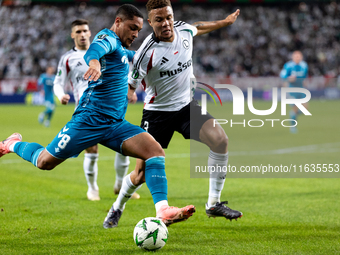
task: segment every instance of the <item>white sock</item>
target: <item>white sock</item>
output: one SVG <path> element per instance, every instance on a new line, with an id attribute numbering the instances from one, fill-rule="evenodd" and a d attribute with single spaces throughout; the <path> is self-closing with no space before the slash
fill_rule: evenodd
<path id="1" fill-rule="evenodd" d="M 14 152 L 14 148 L 15 144 L 19 141 L 15 142 L 14 142 L 9 146 L 9 150 L 12 152 Z"/>
<path id="2" fill-rule="evenodd" d="M 123 178 L 126 176 L 129 167 L 130 161 L 128 156 L 125 156 L 119 153 L 116 153 L 114 165 L 116 172 L 115 188 L 116 187 L 120 189 L 120 188 L 122 185 Z"/>
<path id="3" fill-rule="evenodd" d="M 214 206 L 217 202 L 220 202 L 221 193 L 223 189 L 224 184 L 226 175 L 226 172 L 221 171 L 217 171 L 213 173 L 210 173 L 209 184 L 209 190 L 208 207 Z M 228 153 L 224 154 L 217 153 L 212 151 L 211 150 L 209 155 L 208 162 L 208 166 L 215 166 L 215 169 L 223 169 L 223 166 L 227 166 L 228 160 Z M 216 167 L 219 166 L 219 168 Z"/>
<path id="4" fill-rule="evenodd" d="M 126 202 L 131 198 L 132 194 L 142 186 L 142 184 L 138 186 L 133 185 L 133 184 L 130 178 L 130 173 L 123 178 L 123 180 L 122 185 L 118 196 L 116 200 L 113 205 L 114 209 L 115 210 L 119 209 L 119 210 L 123 211 L 125 207 Z"/>
<path id="5" fill-rule="evenodd" d="M 168 205 L 168 201 L 166 200 L 162 200 L 158 202 L 155 204 L 156 214 L 159 210 L 161 206 L 162 207 L 164 205 Z"/>
<path id="6" fill-rule="evenodd" d="M 97 184 L 98 168 L 97 162 L 98 160 L 98 153 L 85 153 L 84 156 L 85 156 L 84 159 L 83 166 L 86 179 L 87 180 L 88 188 L 93 190 L 97 190 L 99 189 Z"/>

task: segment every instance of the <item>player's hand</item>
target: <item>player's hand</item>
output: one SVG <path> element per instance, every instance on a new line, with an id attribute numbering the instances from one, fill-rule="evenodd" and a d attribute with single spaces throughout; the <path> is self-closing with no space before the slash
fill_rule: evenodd
<path id="1" fill-rule="evenodd" d="M 131 98 L 128 99 L 128 102 L 131 104 L 135 104 L 137 102 L 138 98 L 135 92 L 134 92 L 131 97 Z"/>
<path id="2" fill-rule="evenodd" d="M 240 11 L 238 8 L 235 12 L 227 16 L 227 18 L 225 19 L 229 24 L 229 25 L 233 24 L 236 20 L 240 13 Z"/>
<path id="3" fill-rule="evenodd" d="M 100 78 L 101 74 L 101 66 L 98 60 L 94 59 L 92 59 L 89 63 L 89 68 L 84 75 L 84 79 L 90 81 L 96 81 Z"/>
<path id="4" fill-rule="evenodd" d="M 292 75 L 288 77 L 288 81 L 291 82 L 295 82 L 296 80 L 296 76 L 294 75 Z"/>
<path id="5" fill-rule="evenodd" d="M 70 95 L 68 94 L 66 94 L 62 96 L 61 101 L 60 99 L 61 104 L 66 105 L 67 105 L 70 99 Z"/>
<path id="6" fill-rule="evenodd" d="M 128 95 L 127 93 L 128 101 L 128 102 L 134 104 L 137 100 L 137 96 L 135 92 L 135 88 L 133 87 L 129 84 Z"/>

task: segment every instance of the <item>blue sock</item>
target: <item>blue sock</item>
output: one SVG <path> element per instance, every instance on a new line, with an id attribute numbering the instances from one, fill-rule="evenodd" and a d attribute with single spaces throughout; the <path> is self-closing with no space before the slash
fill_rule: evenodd
<path id="1" fill-rule="evenodd" d="M 45 111 L 45 116 L 47 116 L 47 120 L 51 120 L 53 113 L 53 111 L 49 109 Z"/>
<path id="2" fill-rule="evenodd" d="M 165 170 L 165 158 L 161 156 L 157 157 L 152 157 L 145 161 L 145 180 L 148 187 L 152 196 L 155 205 L 158 201 L 167 200 L 167 182 Z"/>
<path id="3" fill-rule="evenodd" d="M 37 166 L 37 160 L 40 154 L 44 149 L 44 147 L 39 144 L 35 143 L 21 142 L 17 142 L 14 147 L 14 151 L 17 155 L 26 160 L 30 162 L 34 165 Z"/>
<path id="4" fill-rule="evenodd" d="M 290 112 L 290 118 L 294 120 L 296 120 L 297 115 L 295 113 L 292 109 Z M 292 125 L 295 125 L 295 121 L 291 121 Z"/>

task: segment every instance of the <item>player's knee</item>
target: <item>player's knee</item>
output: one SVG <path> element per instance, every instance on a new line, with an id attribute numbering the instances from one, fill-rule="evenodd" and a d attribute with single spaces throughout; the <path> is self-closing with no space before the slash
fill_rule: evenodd
<path id="1" fill-rule="evenodd" d="M 163 149 L 159 143 L 156 140 L 152 139 L 152 141 L 148 144 L 147 149 L 143 151 L 143 160 L 146 160 L 152 157 L 162 156 L 165 157 L 165 153 Z"/>
<path id="2" fill-rule="evenodd" d="M 226 152 L 228 147 L 228 137 L 224 134 L 218 135 L 220 136 L 215 137 L 213 144 L 213 150 L 217 152 Z"/>
<path id="3" fill-rule="evenodd" d="M 228 145 L 228 138 L 225 134 L 224 136 L 222 136 L 220 141 L 219 144 L 220 147 L 223 148 L 227 149 Z"/>
<path id="4" fill-rule="evenodd" d="M 159 143 L 156 144 L 158 145 L 155 145 L 149 158 L 157 156 L 161 156 L 165 157 L 165 153 L 163 149 Z"/>
<path id="5" fill-rule="evenodd" d="M 42 170 L 53 170 L 55 168 L 55 164 L 53 164 L 47 161 L 43 160 L 38 160 L 37 165 L 38 168 Z"/>

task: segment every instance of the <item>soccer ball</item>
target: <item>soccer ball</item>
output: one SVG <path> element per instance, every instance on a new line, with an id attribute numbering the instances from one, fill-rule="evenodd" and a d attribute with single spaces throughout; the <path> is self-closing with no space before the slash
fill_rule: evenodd
<path id="1" fill-rule="evenodd" d="M 154 251 L 162 248 L 166 243 L 168 239 L 168 232 L 167 228 L 163 222 L 159 219 L 154 217 L 149 217 L 141 220 L 137 223 L 134 229 L 133 237 L 136 245 L 142 249 L 149 251 Z"/>

